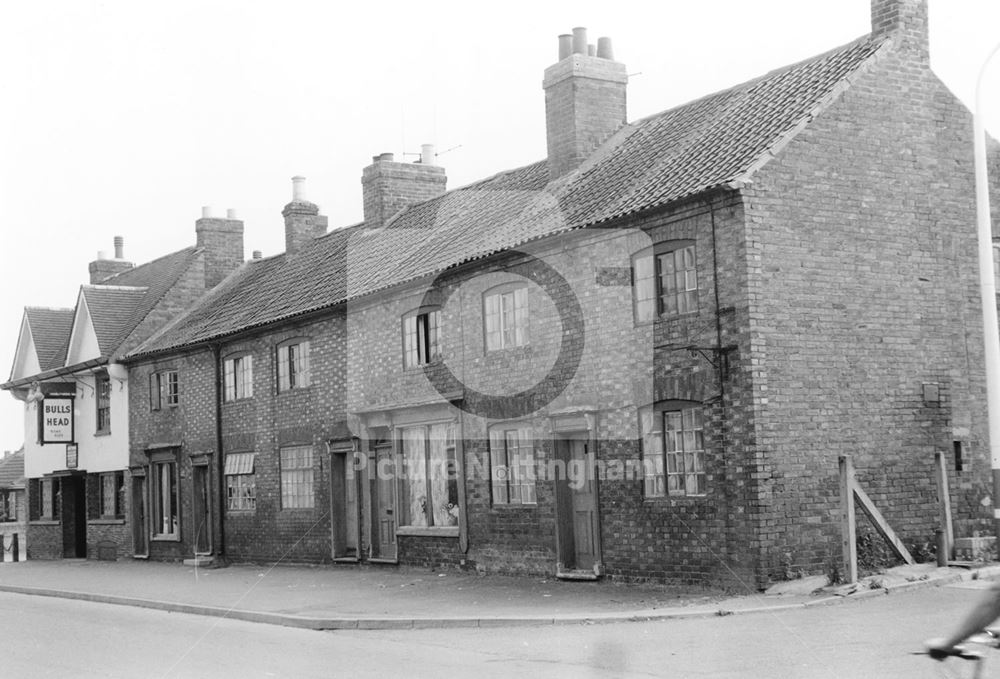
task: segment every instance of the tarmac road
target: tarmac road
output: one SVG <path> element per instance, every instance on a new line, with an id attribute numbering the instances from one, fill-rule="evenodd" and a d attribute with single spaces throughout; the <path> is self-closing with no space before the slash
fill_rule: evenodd
<path id="1" fill-rule="evenodd" d="M 0 637 L 3 642 L 2 677 L 193 677 L 435 677 L 470 676 L 481 677 L 673 677 L 808 678 L 946 676 L 925 656 L 910 655 L 926 638 L 943 634 L 975 601 L 985 583 L 973 582 L 905 592 L 836 605 L 697 619 L 538 627 L 321 632 L 80 601 L 0 593 Z M 1000 654 L 993 654 L 993 671 L 1000 670 Z"/>

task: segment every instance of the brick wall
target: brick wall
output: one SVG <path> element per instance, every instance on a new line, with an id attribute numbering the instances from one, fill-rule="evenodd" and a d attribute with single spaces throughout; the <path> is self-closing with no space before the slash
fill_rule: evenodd
<path id="1" fill-rule="evenodd" d="M 860 482 L 907 545 L 932 540 L 938 514 L 933 468 L 935 451 L 947 451 L 958 536 L 986 526 L 988 515 L 981 502 L 991 496 L 984 416 L 981 323 L 978 299 L 970 115 L 935 78 L 896 51 L 884 55 L 759 174 L 746 194 L 751 349 L 756 446 L 751 448 L 758 468 L 751 488 L 757 551 L 772 577 L 783 557 L 805 571 L 824 572 L 841 559 L 837 456 L 852 455 Z M 956 474 L 950 452 L 956 439 L 968 450 L 965 471 Z M 938 386 L 941 399 L 931 402 L 922 396 L 925 383 Z"/>
<path id="2" fill-rule="evenodd" d="M 366 226 L 377 229 L 405 207 L 430 199 L 443 193 L 446 187 L 446 175 L 443 167 L 413 163 L 393 162 L 389 153 L 390 160 L 381 160 L 377 156 L 372 164 L 364 169 L 362 177 L 364 218 Z"/>

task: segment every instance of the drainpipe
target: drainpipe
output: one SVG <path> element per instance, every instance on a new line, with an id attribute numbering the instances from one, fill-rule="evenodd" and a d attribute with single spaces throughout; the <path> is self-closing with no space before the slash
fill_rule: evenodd
<path id="1" fill-rule="evenodd" d="M 218 543 L 216 547 L 216 553 L 220 560 L 224 560 L 225 552 L 224 548 L 225 540 L 225 519 L 227 504 L 224 469 L 225 465 L 223 446 L 222 410 L 223 396 L 223 385 L 221 355 L 221 346 L 217 344 L 212 344 L 212 353 L 214 368 L 215 396 L 215 415 L 217 462 L 217 490 L 219 507 L 218 536 Z"/>

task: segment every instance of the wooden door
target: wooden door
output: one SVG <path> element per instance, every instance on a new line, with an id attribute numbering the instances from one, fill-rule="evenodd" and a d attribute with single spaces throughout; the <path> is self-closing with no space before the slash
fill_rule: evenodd
<path id="1" fill-rule="evenodd" d="M 195 531 L 195 553 L 201 555 L 212 554 L 211 508 L 209 486 L 209 465 L 194 465 L 192 469 L 193 499 L 193 507 Z"/>
<path id="2" fill-rule="evenodd" d="M 145 475 L 132 475 L 132 514 L 133 548 L 136 556 L 148 556 L 147 527 L 147 504 L 146 481 Z"/>
<path id="3" fill-rule="evenodd" d="M 376 502 L 375 530 L 376 534 L 377 558 L 391 560 L 397 559 L 395 483 L 393 473 L 395 469 L 392 447 L 386 446 L 376 448 L 376 460 L 374 484 L 375 488 Z"/>
<path id="4" fill-rule="evenodd" d="M 597 559 L 597 534 L 598 526 L 597 519 L 596 482 L 594 471 L 587 466 L 589 442 L 582 440 L 570 440 L 570 459 L 575 469 L 581 470 L 586 469 L 581 478 L 573 480 L 571 484 L 572 512 L 572 526 L 575 568 L 583 570 L 592 570 Z"/>

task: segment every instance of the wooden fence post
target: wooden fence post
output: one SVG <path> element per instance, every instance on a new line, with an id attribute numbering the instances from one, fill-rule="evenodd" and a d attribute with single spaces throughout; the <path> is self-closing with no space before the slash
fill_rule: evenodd
<path id="1" fill-rule="evenodd" d="M 854 475 L 853 463 L 850 456 L 839 456 L 839 466 L 841 505 L 842 511 L 842 528 L 844 575 L 848 583 L 856 583 L 858 579 L 856 531 L 856 522 L 853 487 Z"/>
<path id="2" fill-rule="evenodd" d="M 946 556 L 950 561 L 953 557 L 954 541 L 954 536 L 950 500 L 950 494 L 946 463 L 944 453 L 938 451 L 935 455 L 935 478 L 937 487 L 940 510 L 940 523 L 945 536 Z"/>

